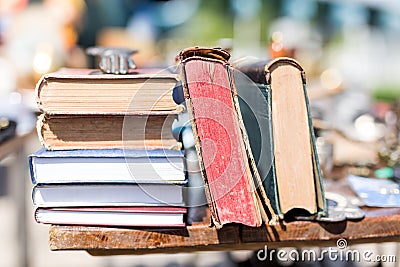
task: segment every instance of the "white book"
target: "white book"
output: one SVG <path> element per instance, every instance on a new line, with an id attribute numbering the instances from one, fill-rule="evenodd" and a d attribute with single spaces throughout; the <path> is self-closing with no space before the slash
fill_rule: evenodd
<path id="1" fill-rule="evenodd" d="M 119 149 L 85 150 L 50 151 L 42 149 L 29 156 L 29 161 L 31 173 L 31 177 L 33 184 L 44 183 L 79 183 L 130 182 L 136 183 L 141 182 L 185 181 L 184 162 L 183 152 L 176 150 L 123 150 Z"/>
<path id="2" fill-rule="evenodd" d="M 38 223 L 66 225 L 82 225 L 105 226 L 128 226 L 151 227 L 181 227 L 185 226 L 185 220 L 186 208 L 172 207 L 98 207 L 100 208 L 92 207 L 88 208 L 37 208 L 35 212 L 35 218 Z"/>
<path id="3" fill-rule="evenodd" d="M 139 184 L 130 183 L 126 184 L 121 183 L 117 184 L 84 184 L 38 184 L 33 187 L 32 196 L 33 204 L 39 207 L 74 207 L 107 206 L 184 206 L 183 193 L 183 184 L 167 183 L 161 184 L 157 183 Z"/>

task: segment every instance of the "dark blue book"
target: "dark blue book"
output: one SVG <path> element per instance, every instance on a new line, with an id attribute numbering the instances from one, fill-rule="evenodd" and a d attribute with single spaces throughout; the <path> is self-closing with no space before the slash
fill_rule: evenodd
<path id="1" fill-rule="evenodd" d="M 33 184 L 78 183 L 168 183 L 181 182 L 185 181 L 184 160 L 183 152 L 179 150 L 128 150 L 116 149 L 94 150 L 82 150 L 50 151 L 42 149 L 29 156 L 29 162 L 31 177 Z"/>

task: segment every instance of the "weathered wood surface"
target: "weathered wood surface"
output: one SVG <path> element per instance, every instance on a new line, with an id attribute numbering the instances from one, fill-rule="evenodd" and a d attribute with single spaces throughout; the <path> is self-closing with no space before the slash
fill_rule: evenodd
<path id="1" fill-rule="evenodd" d="M 366 209 L 367 216 L 361 221 L 349 221 L 337 223 L 322 223 L 299 221 L 286 223 L 273 227 L 262 227 L 256 228 L 237 225 L 228 225 L 219 230 L 203 224 L 189 226 L 185 229 L 145 230 L 122 228 L 111 228 L 76 226 L 51 226 L 49 233 L 49 241 L 51 250 L 86 250 L 93 255 L 143 254 L 152 253 L 172 253 L 211 250 L 230 250 L 259 249 L 267 245 L 272 248 L 286 246 L 296 247 L 335 245 L 338 238 L 345 238 L 350 244 L 392 241 L 400 241 L 400 208 L 387 208 L 383 209 Z"/>

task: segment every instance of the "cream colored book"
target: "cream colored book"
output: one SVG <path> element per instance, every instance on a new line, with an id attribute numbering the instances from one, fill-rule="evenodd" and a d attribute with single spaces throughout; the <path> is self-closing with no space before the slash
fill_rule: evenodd
<path id="1" fill-rule="evenodd" d="M 173 90 L 178 80 L 177 75 L 166 70 L 156 69 L 135 69 L 125 75 L 104 74 L 98 70 L 92 69 L 83 69 L 63 68 L 56 72 L 44 75 L 38 82 L 36 88 L 36 96 L 39 109 L 44 113 L 49 115 L 84 114 L 141 114 L 156 113 L 158 114 L 169 113 L 176 110 L 179 106 L 173 101 L 172 94 Z"/>

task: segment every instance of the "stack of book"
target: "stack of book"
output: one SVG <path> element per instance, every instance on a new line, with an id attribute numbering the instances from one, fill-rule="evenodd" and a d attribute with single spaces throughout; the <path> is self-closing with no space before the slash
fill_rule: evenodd
<path id="1" fill-rule="evenodd" d="M 62 69 L 56 72 L 43 76 L 37 85 L 36 91 L 37 103 L 42 114 L 38 117 L 37 130 L 43 148 L 31 155 L 29 161 L 33 185 L 32 198 L 36 207 L 35 216 L 37 222 L 52 224 L 154 227 L 179 227 L 185 225 L 184 188 L 186 181 L 184 167 L 185 163 L 180 143 L 173 137 L 171 130 L 173 122 L 180 110 L 180 106 L 173 101 L 172 92 L 178 80 L 176 74 L 157 70 L 136 70 L 125 75 L 104 74 L 97 70 L 79 69 Z"/>

